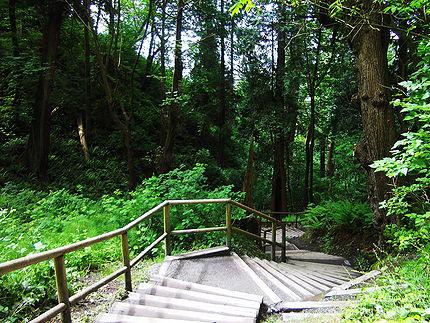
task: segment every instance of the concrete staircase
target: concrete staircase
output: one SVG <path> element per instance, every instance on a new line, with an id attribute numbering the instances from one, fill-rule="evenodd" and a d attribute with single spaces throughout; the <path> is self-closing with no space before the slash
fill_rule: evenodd
<path id="1" fill-rule="evenodd" d="M 302 250 L 292 250 L 287 253 L 287 261 L 283 263 L 243 255 L 239 256 L 225 247 L 219 247 L 166 258 L 157 275 L 153 275 L 148 283 L 140 284 L 134 292 L 128 294 L 128 298 L 122 302 L 115 303 L 108 314 L 101 315 L 96 319 L 98 323 L 134 322 L 257 322 L 267 308 L 277 312 L 288 312 L 284 318 L 288 320 L 302 314 L 297 312 L 321 308 L 337 309 L 354 303 L 330 299 L 334 295 L 346 295 L 348 289 L 361 283 L 365 280 L 374 277 L 376 273 L 363 275 L 353 270 L 343 258 Z M 303 313 L 303 318 L 312 315 L 308 313 Z"/>

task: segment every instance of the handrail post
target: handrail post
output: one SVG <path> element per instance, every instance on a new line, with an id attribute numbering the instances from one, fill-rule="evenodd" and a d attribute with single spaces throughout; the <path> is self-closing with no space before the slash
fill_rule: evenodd
<path id="1" fill-rule="evenodd" d="M 60 255 L 54 259 L 55 274 L 56 278 L 57 293 L 58 303 L 64 303 L 66 307 L 61 314 L 63 323 L 72 323 L 71 317 L 71 313 L 70 309 L 71 305 L 69 299 L 69 293 L 67 285 L 66 269 L 65 266 L 64 255 Z"/>
<path id="2" fill-rule="evenodd" d="M 271 260 L 274 261 L 276 260 L 276 228 L 277 230 L 276 223 L 274 222 L 272 222 L 272 238 L 271 255 Z"/>
<path id="3" fill-rule="evenodd" d="M 131 268 L 130 263 L 129 248 L 128 233 L 126 232 L 121 235 L 122 249 L 123 263 L 126 268 L 127 268 L 124 274 L 125 278 L 125 287 L 126 291 L 131 292 L 132 292 L 132 287 Z"/>
<path id="4" fill-rule="evenodd" d="M 228 203 L 226 205 L 226 244 L 229 249 L 231 249 L 232 230 L 231 215 L 231 205 L 232 204 Z"/>
<path id="5" fill-rule="evenodd" d="M 171 254 L 172 249 L 171 236 L 170 216 L 170 205 L 163 206 L 164 229 L 164 231 L 167 235 L 165 239 L 165 256 L 170 256 Z"/>
<path id="6" fill-rule="evenodd" d="M 281 262 L 285 262 L 286 260 L 286 223 L 283 223 L 282 226 L 282 245 L 281 258 Z"/>

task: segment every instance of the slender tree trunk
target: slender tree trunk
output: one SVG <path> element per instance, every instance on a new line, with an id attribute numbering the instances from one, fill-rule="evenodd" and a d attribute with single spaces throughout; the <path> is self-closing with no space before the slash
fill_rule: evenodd
<path id="1" fill-rule="evenodd" d="M 83 119 L 83 115 L 82 113 L 78 113 L 77 122 L 78 133 L 81 146 L 85 160 L 89 160 L 89 150 L 86 138 L 85 132 Z"/>
<path id="2" fill-rule="evenodd" d="M 272 191 L 271 210 L 275 212 L 283 212 L 287 211 L 286 190 L 286 183 L 285 160 L 285 138 L 283 134 L 278 134 L 274 140 L 274 162 L 272 182 Z"/>
<path id="3" fill-rule="evenodd" d="M 335 164 L 334 159 L 335 142 L 333 138 L 329 141 L 328 148 L 327 158 L 326 169 L 326 173 L 327 177 L 333 177 L 334 175 Z"/>
<path id="4" fill-rule="evenodd" d="M 323 135 L 321 135 L 321 137 L 319 141 L 320 159 L 320 178 L 324 178 L 326 175 L 325 169 L 326 163 L 326 137 Z"/>
<path id="5" fill-rule="evenodd" d="M 382 172 L 375 173 L 368 165 L 387 156 L 397 137 L 395 129 L 393 109 L 390 107 L 389 78 L 387 55 L 389 40 L 389 30 L 383 27 L 383 15 L 379 14 L 383 10 L 375 10 L 373 1 L 367 0 L 363 2 L 364 9 L 368 12 L 375 11 L 369 17 L 369 24 L 358 26 L 352 44 L 357 56 L 357 65 L 359 77 L 359 95 L 361 103 L 362 120 L 364 129 L 362 142 L 356 146 L 356 156 L 367 170 L 369 187 L 369 200 L 374 212 L 376 227 L 381 229 L 380 242 L 382 242 L 383 230 L 387 221 L 385 211 L 379 207 L 380 203 L 389 197 L 390 191 L 387 178 Z M 377 27 L 372 26 L 374 23 Z"/>
<path id="6" fill-rule="evenodd" d="M 89 160 L 89 156 L 88 135 L 90 130 L 91 120 L 91 82 L 90 43 L 90 39 L 89 30 L 92 28 L 89 26 L 90 20 L 90 0 L 83 0 L 83 9 L 84 11 L 82 17 L 84 25 L 83 31 L 84 35 L 84 62 L 85 96 L 85 108 L 81 111 L 78 112 L 78 117 L 77 122 L 78 126 L 78 130 L 81 146 L 84 156 L 85 160 Z"/>
<path id="7" fill-rule="evenodd" d="M 306 52 L 307 62 L 306 67 L 308 88 L 308 92 L 310 99 L 310 116 L 306 141 L 306 154 L 305 173 L 304 186 L 305 190 L 304 199 L 304 207 L 306 208 L 309 203 L 313 203 L 314 199 L 313 194 L 313 174 L 314 166 L 313 159 L 314 155 L 315 133 L 315 126 L 316 122 L 315 109 L 316 102 L 315 101 L 316 91 L 318 82 L 319 62 L 320 60 L 322 32 L 320 28 L 317 33 L 317 45 L 315 53 L 315 62 L 312 67 L 308 54 Z"/>
<path id="8" fill-rule="evenodd" d="M 11 35 L 11 39 L 13 51 L 13 56 L 15 57 L 19 56 L 19 47 L 17 30 L 16 15 L 16 0 L 9 0 L 9 19 Z"/>
<path id="9" fill-rule="evenodd" d="M 233 15 L 231 18 L 230 43 L 230 82 L 233 88 L 234 84 L 234 39 L 235 21 Z"/>
<path id="10" fill-rule="evenodd" d="M 315 119 L 315 98 L 314 89 L 310 89 L 310 118 L 307 132 L 305 154 L 306 158 L 305 167 L 305 177 L 304 184 L 305 190 L 304 203 L 304 207 L 307 207 L 308 204 L 313 202 L 313 167 L 314 145 Z"/>
<path id="11" fill-rule="evenodd" d="M 166 97 L 166 91 L 165 87 L 166 77 L 166 20 L 166 12 L 167 0 L 162 0 L 161 13 L 161 24 L 160 47 L 160 77 L 161 75 L 160 83 L 161 101 L 162 99 L 161 112 L 161 122 L 162 126 L 160 137 L 160 141 L 161 145 L 164 145 L 166 138 L 166 130 L 168 123 L 168 114 L 164 105 L 164 101 Z"/>
<path id="12" fill-rule="evenodd" d="M 255 158 L 254 147 L 254 138 L 252 138 L 251 141 L 249 148 L 248 158 L 246 170 L 244 179 L 243 184 L 243 190 L 245 193 L 245 197 L 244 204 L 250 207 L 253 207 L 253 196 L 254 174 L 254 162 Z"/>
<path id="13" fill-rule="evenodd" d="M 174 57 L 174 69 L 172 87 L 172 92 L 174 96 L 176 96 L 173 103 L 170 105 L 168 113 L 168 121 L 165 141 L 163 151 L 163 157 L 161 163 L 161 172 L 163 173 L 167 172 L 171 169 L 173 161 L 173 150 L 180 110 L 180 104 L 178 100 L 182 90 L 182 33 L 183 14 L 184 6 L 184 0 L 178 0 L 177 7 L 175 42 Z"/>
<path id="14" fill-rule="evenodd" d="M 221 14 L 221 18 L 220 41 L 220 63 L 219 86 L 219 101 L 218 124 L 219 131 L 218 142 L 218 162 L 221 167 L 225 167 L 225 148 L 227 140 L 226 118 L 227 114 L 227 104 L 226 89 L 225 66 L 225 39 L 224 16 L 224 0 L 221 0 L 220 5 Z"/>
<path id="15" fill-rule="evenodd" d="M 51 114 L 50 97 L 54 81 L 61 24 L 65 8 L 64 4 L 54 0 L 50 0 L 48 5 L 47 12 L 47 21 L 43 31 L 42 48 L 42 59 L 41 57 L 42 66 L 45 68 L 40 76 L 37 88 L 30 133 L 27 146 L 27 153 L 29 165 L 36 175 L 42 180 L 48 180 L 48 159 L 50 147 Z"/>
<path id="16" fill-rule="evenodd" d="M 250 207 L 254 207 L 253 202 L 253 192 L 255 176 L 254 173 L 255 154 L 254 149 L 254 138 L 251 138 L 251 142 L 249 148 L 248 158 L 246 171 L 243 183 L 243 190 L 245 193 L 245 197 L 244 204 Z M 260 225 L 258 220 L 254 217 L 248 217 L 243 221 L 242 226 L 248 231 L 255 234 L 260 234 Z"/>
<path id="17" fill-rule="evenodd" d="M 274 133 L 274 158 L 272 184 L 272 190 L 271 211 L 278 212 L 286 211 L 287 204 L 286 195 L 286 181 L 285 158 L 286 146 L 284 129 L 284 125 L 277 125 L 277 128 Z M 285 114 L 285 89 L 284 85 L 285 69 L 285 60 L 286 56 L 285 49 L 285 33 L 283 24 L 285 17 L 285 11 L 283 6 L 280 4 L 278 8 L 279 12 L 277 50 L 277 63 L 275 77 L 275 87 L 274 91 L 276 112 L 279 116 L 280 121 Z"/>

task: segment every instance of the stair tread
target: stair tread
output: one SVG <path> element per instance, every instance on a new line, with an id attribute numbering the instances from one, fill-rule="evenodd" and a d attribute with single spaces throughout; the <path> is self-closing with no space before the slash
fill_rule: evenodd
<path id="1" fill-rule="evenodd" d="M 115 314 L 109 313 L 104 313 L 106 314 L 101 314 L 96 317 L 95 323 L 183 323 L 190 322 L 187 320 L 168 319 L 149 317 L 144 317 L 142 316 L 138 317 L 126 315 Z M 205 321 L 194 321 L 194 323 L 203 322 Z"/>
<path id="2" fill-rule="evenodd" d="M 285 268 L 282 264 L 283 263 L 276 263 L 279 269 L 283 272 L 288 273 L 286 274 L 292 275 L 305 282 L 324 292 L 329 290 L 332 288 L 323 284 L 322 284 L 316 280 L 309 277 L 298 271 L 294 269 Z M 273 261 L 270 262 L 274 263 Z"/>
<path id="3" fill-rule="evenodd" d="M 129 293 L 129 297 L 126 301 L 133 304 L 152 306 L 163 308 L 179 309 L 200 312 L 216 313 L 219 314 L 237 316 L 254 317 L 258 317 L 259 310 L 228 305 L 213 304 L 202 302 L 183 299 L 146 294 L 133 293 Z"/>
<path id="4" fill-rule="evenodd" d="M 233 252 L 232 256 L 237 265 L 248 274 L 248 275 L 254 282 L 264 293 L 273 303 L 277 303 L 283 300 L 257 275 L 237 254 Z"/>
<path id="5" fill-rule="evenodd" d="M 186 259 L 193 259 L 203 257 L 226 255 L 230 252 L 229 248 L 225 246 L 217 246 L 219 247 L 214 247 L 201 250 L 193 251 L 185 253 L 179 254 L 180 255 L 167 256 L 165 259 L 169 261 L 175 260 Z"/>
<path id="6" fill-rule="evenodd" d="M 230 290 L 222 288 L 210 286 L 202 284 L 194 283 L 177 279 L 156 275 L 151 277 L 150 281 L 160 285 L 168 287 L 207 293 L 211 294 L 231 297 L 254 301 L 257 302 L 262 303 L 263 299 L 262 295 L 258 295 Z"/>
<path id="7" fill-rule="evenodd" d="M 308 277 L 317 282 L 327 286 L 331 288 L 340 285 L 338 284 L 333 282 L 329 280 L 327 280 L 323 278 L 318 275 L 316 275 L 312 272 L 304 270 L 296 269 L 296 268 L 291 266 L 291 265 L 284 264 L 282 263 L 281 265 L 286 268 L 290 270 L 298 272 L 303 275 Z"/>
<path id="8" fill-rule="evenodd" d="M 298 284 L 293 280 L 292 280 L 280 272 L 275 268 L 273 268 L 267 260 L 260 261 L 259 259 L 255 258 L 254 257 L 254 261 L 276 278 L 281 281 L 281 283 L 285 285 L 295 293 L 300 296 L 307 298 L 315 296 L 312 292 L 309 291 L 299 284 Z"/>
<path id="9" fill-rule="evenodd" d="M 246 256 L 242 256 L 242 258 L 245 262 L 252 270 L 258 274 L 263 276 L 266 279 L 274 286 L 287 296 L 289 300 L 296 300 L 298 301 L 302 299 L 302 297 L 296 293 L 265 269 L 258 265 L 258 263 L 254 260 Z"/>
<path id="10" fill-rule="evenodd" d="M 136 291 L 137 293 L 146 294 L 150 294 L 159 296 L 180 298 L 209 303 L 227 305 L 231 305 L 256 309 L 260 308 L 261 303 L 253 301 L 218 295 L 211 294 L 193 291 L 174 288 L 158 285 L 148 283 L 144 283 L 139 285 Z"/>
<path id="11" fill-rule="evenodd" d="M 126 302 L 117 302 L 112 306 L 111 313 L 116 314 L 135 316 L 139 316 L 159 318 L 165 318 L 195 321 L 218 322 L 229 322 L 246 323 L 255 322 L 256 318 L 232 316 L 210 313 L 192 311 L 155 307 L 128 303 Z"/>
<path id="12" fill-rule="evenodd" d="M 277 275 L 281 275 L 278 277 L 283 277 L 285 278 L 285 282 L 291 286 L 291 288 L 296 289 L 299 293 L 305 297 L 312 297 L 316 295 L 321 294 L 322 291 L 316 288 L 304 281 L 297 278 L 292 275 L 282 272 L 276 264 L 275 262 L 271 262 L 266 260 L 263 260 L 264 264 L 265 262 L 269 268 L 270 266 L 271 272 L 272 272 Z"/>

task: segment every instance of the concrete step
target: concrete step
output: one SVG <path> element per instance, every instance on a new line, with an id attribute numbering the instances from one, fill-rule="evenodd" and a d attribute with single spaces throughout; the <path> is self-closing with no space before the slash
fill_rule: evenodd
<path id="1" fill-rule="evenodd" d="M 230 251 L 229 247 L 224 246 L 220 246 L 218 247 L 214 247 L 201 250 L 194 251 L 172 256 L 167 256 L 166 259 L 170 261 L 174 260 L 187 259 L 193 259 L 212 256 L 212 257 L 217 256 L 229 255 Z"/>
<path id="2" fill-rule="evenodd" d="M 224 322 L 228 323 L 232 322 L 241 323 L 251 323 L 256 322 L 256 318 L 232 316 L 202 312 L 190 311 L 149 306 L 138 305 L 125 302 L 119 302 L 114 304 L 110 312 L 110 313 L 114 314 L 127 315 L 157 318 L 174 319 L 193 321 L 214 322 Z"/>
<path id="3" fill-rule="evenodd" d="M 243 259 L 239 257 L 236 253 L 232 253 L 232 257 L 235 262 L 239 268 L 243 270 L 252 280 L 262 291 L 265 294 L 265 298 L 267 298 L 267 302 L 273 303 L 277 303 L 282 301 L 282 300 L 264 281 L 247 265 Z"/>
<path id="4" fill-rule="evenodd" d="M 324 285 L 330 288 L 340 285 L 338 284 L 320 277 L 320 275 L 315 275 L 315 273 L 300 269 L 297 269 L 297 267 L 283 263 L 278 264 L 283 267 L 285 269 L 291 272 L 299 274 L 303 276 L 305 276 L 320 284 Z"/>
<path id="5" fill-rule="evenodd" d="M 258 276 L 264 280 L 266 280 L 270 283 L 272 288 L 276 288 L 284 294 L 283 300 L 298 301 L 303 300 L 303 298 L 287 286 L 281 281 L 276 277 L 269 272 L 263 267 L 259 265 L 256 261 L 250 258 L 245 255 L 241 257 L 245 262 Z"/>
<path id="6" fill-rule="evenodd" d="M 96 317 L 95 323 L 186 323 L 190 321 L 188 320 L 165 319 L 161 318 L 147 317 L 140 316 L 140 317 L 125 315 L 107 313 L 105 314 L 101 314 Z M 205 321 L 193 321 L 193 323 L 197 323 L 199 322 L 203 323 Z"/>
<path id="7" fill-rule="evenodd" d="M 258 316 L 260 310 L 235 306 L 213 304 L 189 300 L 187 299 L 181 299 L 170 297 L 165 297 L 147 294 L 129 293 L 128 298 L 126 301 L 133 304 L 144 305 L 161 308 L 166 308 L 182 310 L 201 312 L 235 316 L 241 316 L 254 318 Z"/>
<path id="8" fill-rule="evenodd" d="M 156 285 L 148 283 L 144 283 L 139 285 L 136 291 L 137 293 L 154 295 L 163 297 L 167 297 L 183 299 L 214 304 L 236 306 L 254 309 L 255 310 L 259 310 L 261 303 L 254 301 L 246 300 L 237 298 L 211 294 L 187 290 L 178 289 L 164 286 Z"/>
<path id="9" fill-rule="evenodd" d="M 269 261 L 265 260 L 261 260 L 257 258 L 252 259 L 259 265 L 273 276 L 279 280 L 282 284 L 286 286 L 296 294 L 300 296 L 303 299 L 307 299 L 311 298 L 315 296 L 315 294 L 314 294 L 302 286 L 301 282 L 299 283 L 296 282 L 277 270 L 271 266 Z"/>
<path id="10" fill-rule="evenodd" d="M 297 270 L 305 273 L 309 273 L 317 277 L 319 277 L 328 281 L 336 284 L 339 285 L 343 284 L 348 281 L 353 277 L 347 277 L 339 275 L 335 273 L 330 272 L 322 271 L 318 269 L 310 267 L 301 267 L 293 265 L 288 264 L 290 263 L 285 263 L 285 266 L 295 267 Z"/>
<path id="11" fill-rule="evenodd" d="M 287 259 L 303 261 L 307 261 L 317 263 L 323 263 L 327 264 L 340 265 L 347 264 L 346 260 L 342 257 L 330 255 L 324 254 L 326 253 L 308 251 L 302 250 L 287 250 L 286 253 Z"/>
<path id="12" fill-rule="evenodd" d="M 309 291 L 314 295 L 319 295 L 328 290 L 330 288 L 324 285 L 319 285 L 319 284 L 315 282 L 309 283 L 309 279 L 305 276 L 299 275 L 294 275 L 293 273 L 285 271 L 279 264 L 273 261 L 268 261 L 268 262 L 272 267 L 280 272 L 290 279 Z"/>
<path id="13" fill-rule="evenodd" d="M 184 281 L 177 279 L 167 277 L 163 277 L 158 275 L 155 275 L 151 277 L 150 281 L 157 285 L 159 285 L 174 288 L 200 292 L 217 295 L 230 297 L 248 300 L 257 302 L 262 303 L 263 297 L 259 295 L 251 294 L 242 292 L 234 291 L 216 287 Z"/>
<path id="14" fill-rule="evenodd" d="M 324 292 L 325 292 L 329 291 L 332 287 L 331 285 L 329 286 L 320 282 L 319 279 L 315 279 L 314 277 L 307 275 L 303 274 L 303 272 L 301 272 L 293 268 L 288 268 L 281 263 L 276 263 L 279 269 L 280 270 L 285 273 L 290 274 L 305 282 Z M 270 263 L 274 263 L 273 261 Z"/>

